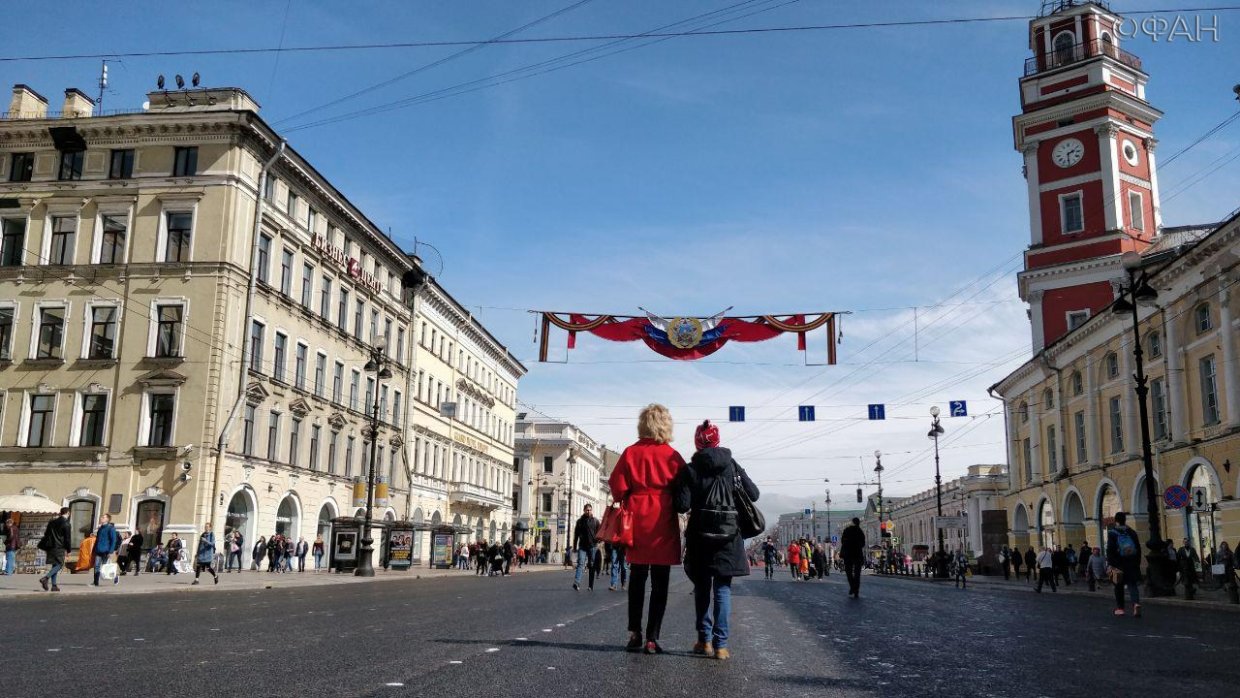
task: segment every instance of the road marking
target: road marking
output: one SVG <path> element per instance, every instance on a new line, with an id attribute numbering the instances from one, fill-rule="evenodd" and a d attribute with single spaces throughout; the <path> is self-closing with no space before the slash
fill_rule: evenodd
<path id="1" fill-rule="evenodd" d="M 385 684 L 385 686 L 390 687 L 403 687 L 405 684 L 401 682 L 389 682 Z"/>
<path id="2" fill-rule="evenodd" d="M 557 668 L 553 666 L 548 666 L 547 669 L 550 670 L 554 670 Z"/>
<path id="3" fill-rule="evenodd" d="M 541 632 L 548 633 L 552 632 L 552 629 L 550 628 L 544 628 Z"/>
<path id="4" fill-rule="evenodd" d="M 46 650 L 49 652 L 58 652 L 62 650 L 59 648 L 50 648 Z"/>
<path id="5" fill-rule="evenodd" d="M 459 660 L 453 660 L 449 661 L 449 664 L 460 665 L 458 664 L 463 664 L 463 662 Z"/>
<path id="6" fill-rule="evenodd" d="M 555 625 L 559 628 L 565 627 L 565 624 L 561 623 Z"/>
<path id="7" fill-rule="evenodd" d="M 524 637 L 519 637 L 515 639 L 517 640 L 515 641 L 525 642 L 529 641 L 528 638 Z"/>
<path id="8" fill-rule="evenodd" d="M 133 642 L 134 641 L 137 642 L 141 642 L 145 641 L 145 638 L 134 638 Z"/>

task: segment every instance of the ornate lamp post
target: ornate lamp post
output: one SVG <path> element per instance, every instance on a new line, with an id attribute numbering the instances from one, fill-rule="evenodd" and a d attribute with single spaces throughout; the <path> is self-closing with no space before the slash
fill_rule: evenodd
<path id="1" fill-rule="evenodd" d="M 877 504 L 877 512 L 880 532 L 879 533 L 879 540 L 881 551 L 880 571 L 884 573 L 887 571 L 888 559 L 888 548 L 884 540 L 885 528 L 883 518 L 884 509 L 882 492 L 881 475 L 884 469 L 881 463 L 881 450 L 875 450 L 874 454 L 876 461 L 876 465 L 874 471 L 877 477 L 878 497 Z"/>
<path id="2" fill-rule="evenodd" d="M 1132 342 L 1135 365 L 1134 383 L 1138 404 L 1149 535 L 1147 546 L 1148 579 L 1150 591 L 1155 595 L 1174 595 L 1174 570 L 1166 552 L 1161 529 L 1161 512 L 1155 484 L 1148 410 L 1148 382 L 1144 370 L 1138 305 L 1152 305 L 1157 299 L 1157 292 L 1149 282 L 1149 275 L 1142 270 L 1143 257 L 1134 250 L 1121 254 L 1121 262 L 1127 274 L 1127 286 L 1120 291 L 1111 311 L 1117 316 L 1130 315 L 1132 322 Z"/>
<path id="3" fill-rule="evenodd" d="M 931 427 L 927 435 L 934 443 L 935 476 L 936 496 L 936 513 L 938 517 L 943 517 L 941 477 L 939 447 L 939 437 L 945 433 L 945 429 L 941 426 L 939 418 L 940 410 L 937 406 L 932 406 L 929 411 L 932 418 Z M 944 532 L 941 526 L 936 526 L 938 547 L 936 565 L 936 577 L 947 578 L 947 574 Z"/>
<path id="4" fill-rule="evenodd" d="M 379 423 L 380 395 L 379 382 L 390 379 L 393 375 L 388 367 L 389 360 L 386 355 L 387 336 L 380 336 L 370 351 L 370 358 L 364 367 L 365 371 L 377 374 L 369 430 L 371 450 L 369 461 L 367 484 L 367 500 L 363 528 L 363 534 L 355 576 L 364 577 L 373 577 L 375 573 L 372 560 L 373 553 L 372 520 L 376 463 L 378 450 L 377 443 Z"/>

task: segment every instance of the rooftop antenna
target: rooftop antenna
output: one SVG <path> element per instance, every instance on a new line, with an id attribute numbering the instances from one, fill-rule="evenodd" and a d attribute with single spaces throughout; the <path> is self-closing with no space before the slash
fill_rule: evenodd
<path id="1" fill-rule="evenodd" d="M 102 61 L 101 73 L 98 82 L 98 86 L 99 90 L 96 102 L 99 112 L 102 116 L 103 108 L 102 110 L 104 96 L 104 92 L 108 84 L 108 71 L 107 60 Z"/>

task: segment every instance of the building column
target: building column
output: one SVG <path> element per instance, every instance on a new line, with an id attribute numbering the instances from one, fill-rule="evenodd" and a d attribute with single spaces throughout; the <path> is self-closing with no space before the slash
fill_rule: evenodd
<path id="1" fill-rule="evenodd" d="M 1151 201 L 1154 220 L 1154 227 L 1155 233 L 1162 228 L 1161 202 L 1155 158 L 1155 151 L 1158 141 L 1152 137 L 1144 139 L 1143 143 L 1146 149 L 1151 195 Z"/>
<path id="2" fill-rule="evenodd" d="M 1184 443 L 1187 435 L 1187 409 L 1185 404 L 1184 385 L 1185 380 L 1182 350 L 1179 335 L 1178 318 L 1166 320 L 1167 313 L 1164 309 L 1164 354 L 1166 362 L 1166 374 L 1169 410 L 1170 439 L 1172 443 Z"/>
<path id="3" fill-rule="evenodd" d="M 1103 202 L 1104 230 L 1110 231 L 1123 228 L 1121 213 L 1122 207 L 1119 200 L 1120 186 L 1118 155 L 1118 149 L 1115 145 L 1115 139 L 1119 131 L 1118 127 L 1111 122 L 1095 127 L 1101 159 L 1101 166 Z"/>
<path id="4" fill-rule="evenodd" d="M 1027 484 L 1032 485 L 1036 483 L 1040 484 L 1045 478 L 1046 466 L 1042 453 L 1041 444 L 1042 429 L 1040 415 L 1041 405 L 1032 389 L 1026 397 L 1028 404 L 1029 419 L 1030 457 L 1033 462 L 1031 468 L 1033 480 Z"/>
<path id="5" fill-rule="evenodd" d="M 1133 355 L 1131 341 L 1140 341 L 1139 339 L 1133 340 L 1130 334 L 1130 341 L 1126 349 L 1121 349 L 1123 358 L 1124 383 L 1126 387 L 1123 396 L 1124 422 L 1124 454 L 1136 454 L 1140 452 L 1140 427 L 1137 401 L 1134 388 L 1135 380 L 1135 359 Z"/>
<path id="6" fill-rule="evenodd" d="M 1024 162 L 1024 175 L 1027 183 L 1031 241 L 1032 246 L 1042 245 L 1043 240 L 1040 200 L 1040 182 L 1037 156 L 1039 148 L 1039 143 L 1033 143 L 1023 148 Z"/>
<path id="7" fill-rule="evenodd" d="M 1027 293 L 1029 305 L 1029 315 L 1032 331 L 1032 348 L 1035 355 L 1046 346 L 1042 302 L 1044 291 L 1040 290 L 1034 290 Z"/>
<path id="8" fill-rule="evenodd" d="M 1098 414 L 1097 366 L 1092 353 L 1086 356 L 1085 368 L 1085 397 L 1086 401 L 1085 418 L 1087 433 L 1086 437 L 1087 445 L 1087 458 L 1089 463 L 1095 465 L 1101 463 L 1101 452 L 1102 434 Z"/>
<path id="9" fill-rule="evenodd" d="M 1230 427 L 1240 427 L 1240 368 L 1237 367 L 1236 360 L 1235 332 L 1232 323 L 1232 313 L 1229 306 L 1231 275 L 1225 273 L 1218 275 L 1219 281 L 1218 301 L 1220 310 L 1220 338 L 1222 349 L 1221 371 L 1224 382 L 1224 393 L 1226 401 L 1226 424 Z"/>

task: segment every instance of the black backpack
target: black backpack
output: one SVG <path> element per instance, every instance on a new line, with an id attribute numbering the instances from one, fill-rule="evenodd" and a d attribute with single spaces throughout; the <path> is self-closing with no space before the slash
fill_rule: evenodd
<path id="1" fill-rule="evenodd" d="M 702 507 L 693 512 L 689 532 L 704 541 L 717 542 L 726 542 L 735 539 L 739 533 L 738 518 L 732 495 L 732 483 L 735 477 L 731 467 L 724 472 L 715 477 L 708 492 Z"/>

